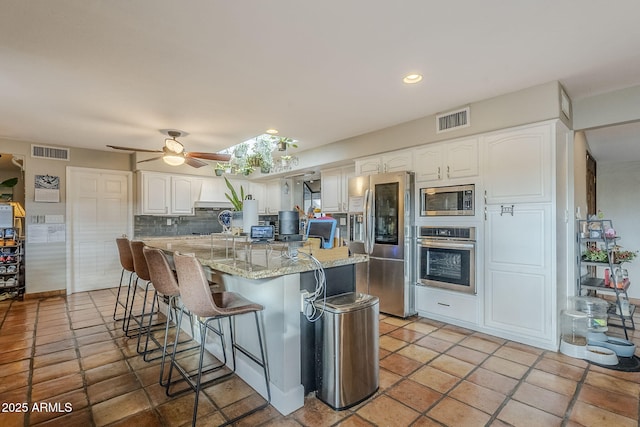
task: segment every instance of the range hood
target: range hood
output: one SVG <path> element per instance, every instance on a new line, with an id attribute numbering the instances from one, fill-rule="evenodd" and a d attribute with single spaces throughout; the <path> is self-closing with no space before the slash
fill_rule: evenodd
<path id="1" fill-rule="evenodd" d="M 198 199 L 194 204 L 194 208 L 228 209 L 232 209 L 232 204 L 225 196 L 225 188 L 224 181 L 215 178 L 213 179 L 204 179 Z"/>

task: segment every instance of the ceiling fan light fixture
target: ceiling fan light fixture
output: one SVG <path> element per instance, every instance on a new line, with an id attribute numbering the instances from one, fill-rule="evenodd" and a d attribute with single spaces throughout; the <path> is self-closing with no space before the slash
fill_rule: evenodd
<path id="1" fill-rule="evenodd" d="M 169 154 L 165 154 L 163 157 L 163 161 L 169 165 L 172 166 L 177 166 L 181 165 L 185 163 L 185 157 L 182 155 Z"/>
<path id="2" fill-rule="evenodd" d="M 172 152 L 178 154 L 182 153 L 184 151 L 184 147 L 183 144 L 173 138 L 169 138 L 165 139 L 165 146 Z"/>

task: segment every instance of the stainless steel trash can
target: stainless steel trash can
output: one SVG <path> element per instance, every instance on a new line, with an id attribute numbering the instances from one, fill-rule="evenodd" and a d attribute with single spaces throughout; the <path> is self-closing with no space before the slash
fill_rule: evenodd
<path id="1" fill-rule="evenodd" d="M 360 293 L 346 293 L 327 298 L 325 305 L 321 300 L 315 303 L 317 309 L 325 311 L 316 334 L 317 370 L 317 397 L 336 410 L 346 409 L 363 401 L 375 393 L 378 388 L 379 376 L 379 335 L 378 331 L 379 301 L 378 297 Z"/>

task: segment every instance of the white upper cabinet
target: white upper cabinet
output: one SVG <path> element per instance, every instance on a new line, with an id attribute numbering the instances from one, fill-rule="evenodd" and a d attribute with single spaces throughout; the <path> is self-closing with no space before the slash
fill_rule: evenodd
<path id="1" fill-rule="evenodd" d="M 356 175 L 365 175 L 376 174 L 381 173 L 382 169 L 381 164 L 381 159 L 379 156 L 371 157 L 355 160 Z"/>
<path id="2" fill-rule="evenodd" d="M 244 183 L 245 189 L 245 195 L 251 194 L 252 198 L 258 201 L 258 213 L 271 215 L 276 214 L 282 209 L 281 206 L 282 197 L 281 192 L 280 180 L 274 180 L 266 182 L 252 182 Z"/>
<path id="3" fill-rule="evenodd" d="M 141 171 L 138 177 L 139 187 L 139 194 L 138 213 L 144 215 L 194 215 L 194 203 L 198 197 L 202 183 L 202 178 L 191 176 L 175 175 L 160 173 Z"/>
<path id="4" fill-rule="evenodd" d="M 170 182 L 170 176 L 165 174 L 158 174 L 154 173 L 140 172 L 138 178 L 139 184 L 139 213 L 143 215 L 164 215 L 169 214 Z"/>
<path id="5" fill-rule="evenodd" d="M 358 159 L 355 162 L 355 175 L 366 175 L 399 171 L 409 171 L 413 170 L 413 154 L 412 150 L 400 150 L 395 152 L 387 153 L 382 155 L 369 157 Z"/>
<path id="6" fill-rule="evenodd" d="M 406 171 L 413 171 L 413 161 L 412 150 L 403 150 L 390 153 L 384 154 L 381 159 L 382 172 L 385 173 L 389 172 Z"/>
<path id="7" fill-rule="evenodd" d="M 487 204 L 531 202 L 551 202 L 553 173 L 555 169 L 552 149 L 553 135 L 553 127 L 550 123 L 520 128 L 516 130 L 489 135 L 482 138 L 482 142 L 484 153 L 484 185 Z"/>
<path id="8" fill-rule="evenodd" d="M 278 214 L 278 212 L 282 210 L 282 187 L 279 179 L 266 182 L 266 202 L 265 207 L 266 213 L 271 215 Z"/>
<path id="9" fill-rule="evenodd" d="M 466 139 L 440 143 L 430 144 L 417 148 L 413 152 L 414 168 L 417 182 L 444 182 L 448 180 L 453 179 L 477 176 L 479 172 L 478 145 L 478 140 L 475 138 Z"/>
<path id="10" fill-rule="evenodd" d="M 348 208 L 348 180 L 355 175 L 353 167 L 347 167 L 345 168 L 339 168 L 329 169 L 321 171 L 321 192 L 322 208 L 323 212 L 329 212 L 333 213 L 340 212 L 347 212 Z"/>
<path id="11" fill-rule="evenodd" d="M 202 184 L 202 179 L 188 176 L 171 176 L 171 196 L 170 213 L 174 215 L 194 215 L 194 204 L 200 192 L 200 188 Z"/>

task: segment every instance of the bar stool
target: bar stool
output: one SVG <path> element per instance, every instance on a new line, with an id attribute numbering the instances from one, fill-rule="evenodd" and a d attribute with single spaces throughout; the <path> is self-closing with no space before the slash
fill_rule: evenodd
<path id="1" fill-rule="evenodd" d="M 133 281 L 134 269 L 133 258 L 130 246 L 129 239 L 123 236 L 116 239 L 117 246 L 119 254 L 120 263 L 122 267 L 121 275 L 114 309 L 113 318 L 114 321 L 124 320 L 126 317 L 128 309 L 131 286 Z M 120 300 L 120 297 L 123 285 L 123 281 L 126 273 L 128 273 L 128 282 L 126 299 L 124 303 Z M 118 306 L 124 307 L 124 315 L 120 318 L 116 318 Z"/>
<path id="2" fill-rule="evenodd" d="M 131 301 L 129 308 L 129 314 L 123 326 L 124 331 L 126 336 L 130 338 L 137 335 L 139 345 L 140 336 L 144 327 L 144 318 L 149 317 L 151 322 L 153 316 L 159 314 L 159 307 L 152 306 L 147 313 L 147 302 L 149 290 L 151 283 L 151 278 L 146 260 L 144 256 L 143 249 L 145 245 L 143 241 L 130 241 L 130 246 L 133 259 L 134 269 L 136 276 L 133 287 Z M 139 285 L 144 291 L 144 296 L 141 311 L 140 313 L 134 313 L 135 303 L 135 299 Z M 135 328 L 131 329 L 131 320 L 136 324 Z M 158 323 L 152 326 L 164 326 L 164 323 Z M 143 287 L 139 282 L 139 280 L 145 281 Z"/>
<path id="3" fill-rule="evenodd" d="M 181 342 L 168 344 L 170 326 L 172 319 L 177 328 L 178 315 L 177 314 L 180 291 L 176 276 L 169 263 L 163 251 L 159 249 L 143 246 L 143 252 L 147 265 L 151 282 L 155 290 L 153 300 L 151 306 L 153 307 L 159 300 L 159 298 L 164 298 L 167 304 L 167 319 L 165 323 L 164 338 L 163 344 L 159 343 L 153 334 L 153 330 L 151 324 L 152 317 L 149 317 L 149 324 L 145 327 L 146 333 L 146 338 L 143 351 L 138 351 L 142 354 L 145 361 L 149 361 L 161 359 L 160 380 L 160 385 L 166 386 L 162 379 L 167 353 L 167 346 L 172 347 L 172 352 L 178 353 L 196 348 L 198 346 L 192 346 L 177 350 L 177 346 L 191 341 L 191 339 Z M 193 321 L 189 312 L 189 318 L 191 326 L 191 335 L 194 335 Z M 157 351 L 161 351 L 161 356 L 151 357 L 151 354 Z M 151 341 L 157 346 L 153 349 L 149 349 L 149 342 Z M 140 348 L 140 339 L 138 342 L 138 349 Z M 221 330 L 219 323 L 218 328 Z"/>
<path id="4" fill-rule="evenodd" d="M 193 314 L 199 317 L 200 343 L 199 363 L 194 384 L 192 376 L 177 363 L 174 352 L 172 355 L 167 388 L 168 395 L 173 367 L 177 370 L 195 392 L 195 398 L 192 421 L 192 427 L 196 424 L 199 394 L 201 389 L 205 384 L 201 383 L 203 359 L 205 349 L 206 335 L 210 322 L 224 318 L 229 319 L 233 361 L 233 371 L 220 377 L 207 382 L 219 381 L 233 374 L 236 368 L 236 350 L 241 352 L 263 369 L 267 395 L 267 399 L 264 404 L 227 421 L 223 425 L 230 425 L 247 416 L 265 408 L 269 405 L 271 396 L 270 392 L 268 366 L 264 349 L 262 333 L 258 313 L 263 310 L 263 306 L 254 303 L 233 292 L 211 293 L 208 280 L 200 263 L 195 256 L 176 253 L 173 258 L 180 286 L 181 298 L 185 307 Z M 260 350 L 260 359 L 242 346 L 235 342 L 233 317 L 249 313 L 254 315 Z"/>

